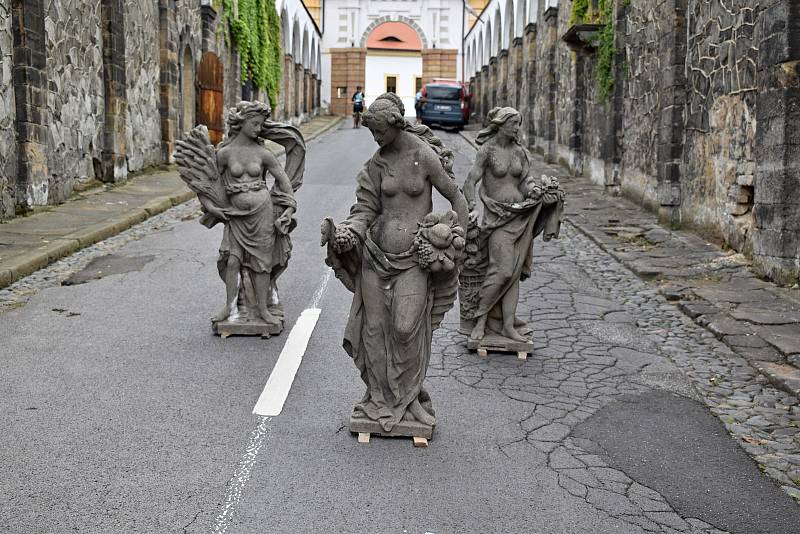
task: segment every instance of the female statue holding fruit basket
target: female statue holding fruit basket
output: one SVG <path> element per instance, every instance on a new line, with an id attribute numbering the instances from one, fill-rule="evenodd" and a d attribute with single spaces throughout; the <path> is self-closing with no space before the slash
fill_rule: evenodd
<path id="1" fill-rule="evenodd" d="M 489 125 L 478 133 L 476 141 L 480 148 L 463 189 L 470 211 L 465 263 L 460 290 L 462 331 L 468 332 L 471 340 L 480 341 L 489 330 L 493 333 L 512 342 L 528 342 L 526 324 L 516 317 L 520 281 L 530 276 L 533 238 L 543 232 L 545 241 L 558 236 L 564 195 L 556 179 L 543 176 L 541 182 L 529 176 L 530 156 L 518 139 L 520 116 L 518 111 L 509 107 L 491 109 L 487 117 Z M 476 209 L 476 187 L 480 181 L 480 199 L 484 207 L 482 224 L 478 225 L 478 213 Z"/>
<path id="2" fill-rule="evenodd" d="M 336 275 L 354 294 L 343 345 L 356 364 L 368 389 L 351 416 L 351 431 L 358 432 L 431 437 L 435 419 L 429 396 L 423 386 L 431 351 L 432 334 L 455 299 L 461 253 L 465 245 L 463 229 L 467 221 L 467 204 L 452 175 L 452 155 L 427 127 L 410 125 L 404 118 L 404 106 L 396 95 L 388 93 L 377 98 L 362 118 L 380 147 L 357 176 L 356 201 L 347 220 L 335 226 L 329 217 L 323 224 L 323 245 L 328 244 L 326 263 L 333 267 Z M 453 210 L 443 214 L 432 214 L 432 191 L 434 187 L 450 202 Z"/>

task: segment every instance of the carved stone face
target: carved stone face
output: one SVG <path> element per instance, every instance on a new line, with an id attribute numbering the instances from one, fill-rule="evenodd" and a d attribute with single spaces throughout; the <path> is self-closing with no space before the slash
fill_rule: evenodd
<path id="1" fill-rule="evenodd" d="M 520 116 L 513 116 L 506 121 L 499 129 L 499 133 L 509 138 L 513 138 L 517 136 L 519 131 L 520 123 Z"/>
<path id="2" fill-rule="evenodd" d="M 388 125 L 386 121 L 381 119 L 374 119 L 369 122 L 368 126 L 376 143 L 382 148 L 391 144 L 396 138 L 399 132 L 399 129 Z"/>
<path id="3" fill-rule="evenodd" d="M 260 115 L 256 115 L 246 119 L 242 127 L 241 132 L 251 139 L 257 139 L 261 131 L 264 121 L 264 117 Z"/>

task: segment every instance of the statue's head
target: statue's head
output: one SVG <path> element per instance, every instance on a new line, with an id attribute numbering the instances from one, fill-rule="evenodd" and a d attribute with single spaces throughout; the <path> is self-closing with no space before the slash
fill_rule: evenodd
<path id="1" fill-rule="evenodd" d="M 516 139 L 518 135 L 521 122 L 521 117 L 519 113 L 516 109 L 509 107 L 496 107 L 489 111 L 487 117 L 488 125 L 479 133 L 477 142 L 481 144 L 489 138 L 499 134 L 511 139 Z"/>
<path id="2" fill-rule="evenodd" d="M 270 117 L 271 109 L 269 105 L 258 101 L 241 101 L 234 108 L 230 108 L 227 120 L 228 124 L 228 137 L 232 139 L 241 133 L 254 140 L 259 138 L 264 124 Z"/>
<path id="3" fill-rule="evenodd" d="M 377 144 L 382 147 L 389 145 L 396 139 L 399 132 L 405 129 L 406 123 L 404 116 L 405 110 L 401 99 L 395 93 L 385 93 L 380 96 L 370 105 L 368 110 L 363 114 L 362 121 L 370 130 Z"/>

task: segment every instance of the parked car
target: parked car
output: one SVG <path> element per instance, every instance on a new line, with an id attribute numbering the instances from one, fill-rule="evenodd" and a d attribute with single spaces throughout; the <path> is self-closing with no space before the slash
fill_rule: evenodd
<path id="1" fill-rule="evenodd" d="M 422 87 L 423 102 L 421 118 L 423 125 L 436 125 L 444 127 L 462 128 L 468 121 L 470 113 L 469 96 L 466 86 L 460 82 L 452 80 L 436 80 Z"/>

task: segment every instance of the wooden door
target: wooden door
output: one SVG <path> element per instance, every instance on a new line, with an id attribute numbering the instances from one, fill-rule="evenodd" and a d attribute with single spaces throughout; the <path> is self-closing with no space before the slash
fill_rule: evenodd
<path id="1" fill-rule="evenodd" d="M 210 139 L 215 146 L 222 140 L 224 134 L 223 111 L 223 87 L 224 77 L 223 66 L 217 55 L 211 52 L 207 52 L 202 55 L 198 79 L 200 91 L 199 108 L 197 123 L 207 125 Z"/>

